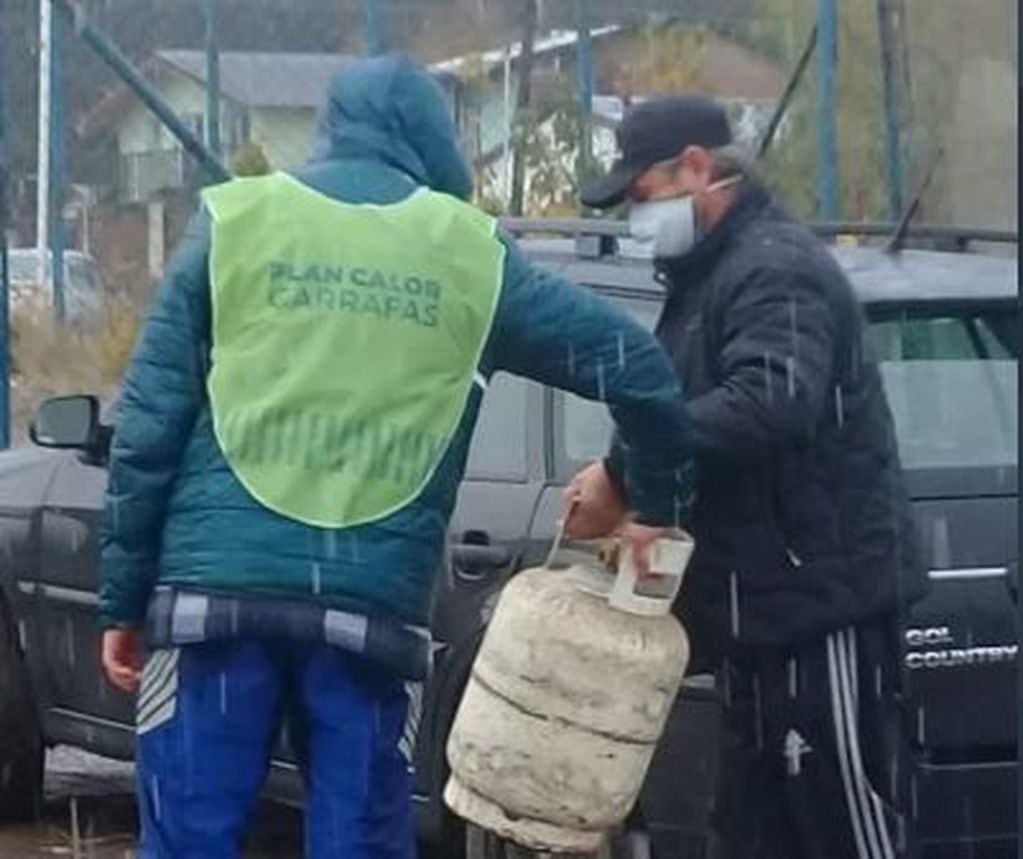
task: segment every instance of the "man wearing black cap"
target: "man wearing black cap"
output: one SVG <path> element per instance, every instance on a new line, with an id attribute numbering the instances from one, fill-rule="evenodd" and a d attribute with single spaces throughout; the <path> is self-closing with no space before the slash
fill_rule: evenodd
<path id="1" fill-rule="evenodd" d="M 667 296 L 656 334 L 673 359 L 691 414 L 696 467 L 694 533 L 697 546 L 677 608 L 692 638 L 695 670 L 716 670 L 726 709 L 714 821 L 722 857 L 765 859 L 887 859 L 912 855 L 903 808 L 907 782 L 895 614 L 923 587 L 890 415 L 876 367 L 862 349 L 863 329 L 851 287 L 825 247 L 773 201 L 733 143 L 724 110 L 708 98 L 675 97 L 646 102 L 627 115 L 617 133 L 622 155 L 607 175 L 585 190 L 583 203 L 601 209 L 628 202 L 632 236 L 649 246 Z M 616 441 L 608 458 L 579 474 L 566 494 L 575 504 L 567 529 L 577 539 L 602 536 L 615 529 L 627 504 L 619 466 L 623 446 Z"/>

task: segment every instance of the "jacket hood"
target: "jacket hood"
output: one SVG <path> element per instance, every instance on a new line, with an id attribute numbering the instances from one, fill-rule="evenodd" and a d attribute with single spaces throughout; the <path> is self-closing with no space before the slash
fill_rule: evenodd
<path id="1" fill-rule="evenodd" d="M 422 68 L 410 60 L 400 57 L 388 56 L 361 60 L 338 73 L 330 84 L 326 103 L 321 114 L 314 160 L 353 158 L 381 161 L 407 174 L 418 183 L 462 199 L 469 199 L 473 190 L 471 173 L 460 151 L 457 132 L 445 94 L 439 84 Z"/>

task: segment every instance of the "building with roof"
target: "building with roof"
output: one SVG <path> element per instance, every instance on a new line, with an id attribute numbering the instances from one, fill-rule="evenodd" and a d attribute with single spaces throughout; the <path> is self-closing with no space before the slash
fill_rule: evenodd
<path id="1" fill-rule="evenodd" d="M 332 53 L 270 53 L 228 51 L 220 53 L 221 141 L 227 161 L 246 143 L 257 144 L 273 168 L 290 168 L 305 162 L 311 154 L 317 114 L 332 76 L 356 58 Z M 506 193 L 510 176 L 510 151 L 523 45 L 518 42 L 434 62 L 428 67 L 448 91 L 467 157 L 479 168 L 488 168 Z M 116 194 L 101 195 L 124 202 L 147 202 L 172 189 L 196 187 L 198 169 L 167 129 L 128 91 L 120 86 L 106 95 L 82 117 L 77 126 L 80 135 L 114 137 L 119 168 Z M 773 110 L 784 84 L 784 72 L 747 48 L 707 32 L 699 52 L 699 90 L 728 104 L 739 139 L 754 140 Z M 600 127 L 595 131 L 594 152 L 602 161 L 614 154 L 610 125 L 620 117 L 627 102 L 659 94 L 652 83 L 632 73 L 624 91 L 621 84 L 622 60 L 647 38 L 629 26 L 607 25 L 592 32 L 597 71 L 597 92 L 610 93 L 595 99 L 594 117 Z M 203 137 L 206 102 L 206 55 L 198 50 L 159 50 L 144 64 L 145 75 L 198 136 Z M 578 33 L 574 30 L 556 30 L 538 37 L 533 46 L 533 101 L 539 126 L 549 121 L 554 110 L 564 109 L 567 84 L 573 99 Z"/>
<path id="2" fill-rule="evenodd" d="M 274 167 L 291 167 L 308 159 L 317 115 L 330 78 L 354 58 L 334 53 L 284 53 L 224 52 L 220 54 L 221 138 L 223 151 L 228 160 L 247 142 L 257 143 Z M 123 201 L 144 201 L 165 190 L 191 185 L 196 167 L 166 127 L 123 87 L 117 87 L 92 107 L 78 122 L 78 133 L 85 136 L 109 134 L 116 138 L 116 152 L 119 163 L 117 197 Z M 145 74 L 175 111 L 196 134 L 203 138 L 206 101 L 206 56 L 201 50 L 160 50 L 145 65 Z"/>

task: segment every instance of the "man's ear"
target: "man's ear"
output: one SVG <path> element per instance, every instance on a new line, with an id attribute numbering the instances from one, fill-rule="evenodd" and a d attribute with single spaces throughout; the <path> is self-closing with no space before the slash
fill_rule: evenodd
<path id="1" fill-rule="evenodd" d="M 709 183 L 714 170 L 714 159 L 710 150 L 698 145 L 689 145 L 683 150 L 679 158 L 680 165 L 690 183 L 701 187 Z"/>

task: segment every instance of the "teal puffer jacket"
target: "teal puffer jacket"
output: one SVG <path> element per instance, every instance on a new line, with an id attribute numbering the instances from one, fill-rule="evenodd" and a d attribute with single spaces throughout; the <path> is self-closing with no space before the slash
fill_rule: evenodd
<path id="1" fill-rule="evenodd" d="M 275 514 L 252 498 L 232 473 L 215 440 L 205 386 L 210 360 L 209 219 L 200 211 L 170 264 L 124 383 L 112 455 L 102 543 L 101 615 L 105 626 L 141 624 L 156 584 L 228 593 L 263 594 L 302 599 L 413 624 L 426 623 L 433 578 L 441 560 L 446 530 L 464 468 L 481 396 L 477 387 L 439 469 L 423 493 L 403 510 L 375 523 L 341 530 L 317 529 Z M 507 249 L 502 296 L 479 370 L 486 378 L 500 369 L 596 399 L 603 392 L 628 450 L 626 473 L 631 499 L 643 522 L 674 522 L 678 497 L 687 498 L 691 487 L 677 483 L 679 470 L 686 476 L 690 453 L 686 414 L 674 372 L 654 339 L 605 300 L 531 266 L 505 236 Z M 350 203 L 393 203 L 422 185 L 465 199 L 471 194 L 471 176 L 458 151 L 456 132 L 442 91 L 432 79 L 408 60 L 378 57 L 350 67 L 333 82 L 322 118 L 316 158 L 295 176 L 325 194 Z M 359 372 L 358 366 L 338 366 L 338 374 Z"/>

